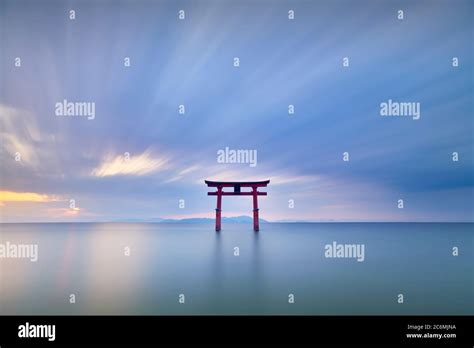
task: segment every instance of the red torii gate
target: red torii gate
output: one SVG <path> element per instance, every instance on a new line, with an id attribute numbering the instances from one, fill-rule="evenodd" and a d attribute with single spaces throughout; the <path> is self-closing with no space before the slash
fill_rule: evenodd
<path id="1" fill-rule="evenodd" d="M 259 221 L 258 196 L 266 196 L 268 192 L 263 192 L 257 191 L 257 187 L 265 187 L 269 184 L 270 180 L 263 181 L 249 182 L 228 182 L 212 181 L 204 180 L 208 187 L 216 187 L 218 191 L 212 192 L 208 192 L 208 196 L 217 196 L 216 221 L 216 231 L 221 231 L 221 210 L 222 196 L 253 196 L 253 219 L 254 231 L 259 231 Z M 223 189 L 225 187 L 233 187 L 235 191 L 231 192 L 224 192 Z M 243 187 L 248 187 L 252 188 L 252 191 L 246 192 L 242 192 L 241 189 Z"/>

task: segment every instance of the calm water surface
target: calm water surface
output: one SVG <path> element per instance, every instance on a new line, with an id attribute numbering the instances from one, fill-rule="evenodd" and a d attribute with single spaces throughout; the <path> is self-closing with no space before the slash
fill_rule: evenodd
<path id="1" fill-rule="evenodd" d="M 0 314 L 284 314 L 474 314 L 474 224 L 349 223 L 262 224 L 260 233 L 254 233 L 248 224 L 226 223 L 220 233 L 214 233 L 212 224 L 86 223 L 67 223 L 63 224 L 0 224 L 0 243 L 38 244 L 39 258 L 37 262 L 21 259 L 0 259 Z M 333 242 L 365 244 L 365 260 L 324 258 L 324 246 Z M 452 256 L 453 245 L 459 247 L 459 257 Z M 69 304 L 70 293 L 76 294 L 76 304 Z M 288 304 L 289 293 L 295 294 L 295 304 Z M 404 304 L 398 304 L 396 296 L 404 293 Z M 129 245 L 132 254 L 125 257 L 123 249 Z M 179 294 L 185 294 L 185 305 L 178 302 Z M 240 256 L 234 256 L 235 247 L 239 248 Z"/>

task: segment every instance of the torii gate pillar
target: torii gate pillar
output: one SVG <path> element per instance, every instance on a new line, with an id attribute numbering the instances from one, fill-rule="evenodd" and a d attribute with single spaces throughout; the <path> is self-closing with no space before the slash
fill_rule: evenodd
<path id="1" fill-rule="evenodd" d="M 216 231 L 220 231 L 221 229 L 221 215 L 222 197 L 222 187 L 218 187 L 217 201 L 216 216 L 216 228 L 215 226 Z"/>
<path id="2" fill-rule="evenodd" d="M 252 187 L 253 201 L 253 221 L 254 231 L 258 232 L 259 230 L 259 216 L 258 212 L 259 212 L 258 206 L 258 202 L 257 187 L 255 186 Z"/>

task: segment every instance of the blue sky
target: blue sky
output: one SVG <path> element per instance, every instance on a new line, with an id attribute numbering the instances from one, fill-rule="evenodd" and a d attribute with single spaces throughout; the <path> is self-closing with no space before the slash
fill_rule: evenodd
<path id="1" fill-rule="evenodd" d="M 129 218 L 214 216 L 215 197 L 206 197 L 205 178 L 232 180 L 270 179 L 269 196 L 260 199 L 261 217 L 270 220 L 292 219 L 358 221 L 474 221 L 473 4 L 468 1 L 118 1 L 7 1 L 0 4 L 1 53 L 0 120 L 2 138 L 0 180 L 1 221 L 100 221 Z M 380 116 L 380 103 L 389 100 L 421 103 L 421 119 Z M 96 118 L 55 116 L 55 104 L 64 100 L 95 102 Z M 257 149 L 259 165 L 216 163 L 218 149 Z M 251 214 L 251 198 L 225 197 L 222 213 L 227 216 Z M 345 150 L 351 155 L 349 163 L 341 160 Z M 233 67 L 233 57 L 240 57 L 240 68 Z M 288 104 L 295 105 L 295 115 L 288 115 Z M 186 20 L 177 19 L 180 9 L 185 10 Z M 178 114 L 178 105 L 185 105 L 186 115 Z M 295 10 L 295 20 L 288 20 L 288 10 Z M 342 67 L 342 57 L 349 57 L 349 67 Z M 452 67 L 452 57 L 459 57 L 459 67 Z M 459 162 L 452 162 L 452 152 L 459 152 Z M 76 10 L 76 19 L 69 20 L 69 10 Z M 14 67 L 15 57 L 21 57 L 21 67 Z M 131 67 L 124 67 L 124 57 L 130 57 Z M 404 10 L 404 20 L 396 18 L 399 9 Z M 397 200 L 404 199 L 404 209 L 398 209 Z M 125 152 L 130 153 L 130 162 L 122 161 Z M 179 208 L 179 199 L 185 199 L 185 208 Z M 15 152 L 21 153 L 21 161 L 15 161 Z M 70 199 L 74 199 L 76 208 L 70 209 Z M 289 208 L 289 199 L 294 200 L 294 208 Z"/>

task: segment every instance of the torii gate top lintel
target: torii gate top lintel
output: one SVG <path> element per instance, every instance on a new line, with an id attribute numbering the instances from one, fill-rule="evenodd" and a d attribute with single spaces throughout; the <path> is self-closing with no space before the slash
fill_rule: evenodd
<path id="1" fill-rule="evenodd" d="M 221 227 L 221 210 L 222 196 L 253 196 L 253 214 L 254 230 L 257 231 L 259 230 L 258 211 L 258 196 L 265 196 L 268 194 L 265 192 L 261 192 L 257 190 L 260 187 L 266 187 L 270 182 L 270 180 L 260 181 L 249 181 L 245 182 L 235 181 L 231 182 L 225 181 L 213 181 L 205 180 L 206 185 L 209 187 L 216 187 L 217 191 L 212 192 L 208 192 L 208 195 L 213 196 L 217 196 L 216 221 L 216 231 L 220 231 Z M 232 187 L 234 188 L 233 192 L 226 192 L 222 189 L 226 187 Z M 241 191 L 241 187 L 247 187 L 252 188 L 252 191 L 246 192 Z"/>
<path id="2" fill-rule="evenodd" d="M 242 187 L 254 187 L 252 186 L 261 187 L 266 187 L 270 182 L 270 180 L 261 181 L 247 182 L 241 182 L 237 181 L 233 182 L 221 181 L 213 181 L 205 180 L 205 182 L 208 186 L 209 187 L 220 187 L 218 186 L 225 187 L 233 187 L 237 185 L 239 185 Z"/>

